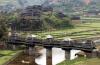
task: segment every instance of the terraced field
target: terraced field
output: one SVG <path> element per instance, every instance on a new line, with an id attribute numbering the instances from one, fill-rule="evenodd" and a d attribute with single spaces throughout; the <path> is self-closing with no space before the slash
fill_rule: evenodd
<path id="1" fill-rule="evenodd" d="M 46 35 L 52 35 L 55 37 L 53 38 L 62 39 L 66 37 L 69 37 L 75 39 L 86 38 L 99 36 L 100 34 L 100 23 L 86 23 L 78 25 L 77 24 L 74 28 L 68 29 L 59 30 L 49 31 L 42 31 L 41 33 L 41 31 L 37 33 L 34 34 L 38 35 L 39 38 L 45 38 Z M 32 33 L 32 32 L 31 31 L 31 33 Z"/>

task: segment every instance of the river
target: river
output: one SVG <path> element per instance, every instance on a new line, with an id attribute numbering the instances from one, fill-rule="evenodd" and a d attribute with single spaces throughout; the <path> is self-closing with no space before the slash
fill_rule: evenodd
<path id="1" fill-rule="evenodd" d="M 64 51 L 60 48 L 53 48 L 52 50 L 52 54 L 53 58 L 52 56 L 53 64 L 54 65 L 55 65 L 65 60 L 65 51 Z M 38 51 L 43 55 L 41 56 L 35 60 L 38 65 L 46 65 L 46 49 L 41 49 L 43 50 Z M 79 50 L 71 50 L 71 57 L 70 58 L 71 60 L 76 58 L 75 54 L 81 51 Z"/>

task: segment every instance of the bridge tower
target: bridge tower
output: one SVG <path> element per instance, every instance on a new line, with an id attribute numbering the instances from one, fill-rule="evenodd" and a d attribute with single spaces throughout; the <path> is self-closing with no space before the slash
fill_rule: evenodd
<path id="1" fill-rule="evenodd" d="M 65 52 L 65 58 L 66 60 L 70 60 L 70 59 L 71 55 L 70 57 L 71 53 L 71 48 L 62 48 Z M 73 39 L 67 38 L 65 38 L 64 41 L 69 43 L 66 45 L 70 45 L 72 40 Z"/>
<path id="2" fill-rule="evenodd" d="M 29 54 L 33 59 L 32 64 L 37 65 L 35 61 L 35 45 L 33 41 L 34 41 L 35 38 L 36 40 L 36 35 L 31 35 L 27 37 L 28 50 Z"/>
<path id="3" fill-rule="evenodd" d="M 63 48 L 63 49 L 65 52 L 65 60 L 70 60 L 71 50 L 72 49 Z"/>
<path id="4" fill-rule="evenodd" d="M 52 46 L 47 45 L 43 46 L 46 48 L 46 65 L 52 65 Z M 45 43 L 48 44 L 52 44 L 53 42 L 53 36 L 49 35 L 47 35 L 47 37 L 45 38 L 47 38 Z"/>

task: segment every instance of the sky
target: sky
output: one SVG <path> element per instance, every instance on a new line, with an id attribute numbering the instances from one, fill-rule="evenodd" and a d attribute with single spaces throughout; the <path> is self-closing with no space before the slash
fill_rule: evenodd
<path id="1" fill-rule="evenodd" d="M 35 4 L 33 5 L 38 5 L 43 3 L 43 2 L 47 0 L 33 0 L 35 1 L 31 0 L 27 0 L 30 5 Z"/>
<path id="2" fill-rule="evenodd" d="M 28 3 L 28 5 L 34 5 L 32 4 L 37 5 L 43 4 L 44 1 L 48 1 L 46 0 L 26 0 Z M 19 1 L 17 0 L 0 0 L 0 4 L 2 2 L 7 2 L 14 3 L 16 4 L 17 2 L 16 1 Z M 84 0 L 84 2 L 88 5 L 91 1 L 92 0 Z M 50 0 L 48 0 L 53 2 L 51 3 L 56 3 L 58 1 L 63 1 L 61 0 Z M 25 0 L 23 0 L 23 1 L 24 1 Z M 14 1 L 15 1 L 15 2 L 14 2 Z"/>

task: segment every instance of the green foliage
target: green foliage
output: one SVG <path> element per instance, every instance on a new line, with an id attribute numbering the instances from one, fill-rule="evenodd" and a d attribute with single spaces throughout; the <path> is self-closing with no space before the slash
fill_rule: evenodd
<path id="1" fill-rule="evenodd" d="M 6 18 L 2 17 L 0 17 L 0 40 L 5 38 L 5 37 L 7 34 L 6 35 L 7 31 L 6 22 Z"/>
<path id="2" fill-rule="evenodd" d="M 66 59 L 64 62 L 57 64 L 60 65 L 76 65 L 81 63 L 85 61 L 86 60 L 88 59 L 84 58 L 76 58 L 78 59 L 70 60 L 66 61 Z"/>
<path id="3" fill-rule="evenodd" d="M 45 23 L 47 24 L 43 26 L 49 25 L 48 26 L 49 28 L 54 29 L 65 28 L 73 26 L 70 24 L 70 18 L 66 17 L 60 18 L 56 16 L 58 15 L 54 14 L 51 16 L 44 16 L 44 18 L 43 18 Z"/>
<path id="4" fill-rule="evenodd" d="M 6 62 L 7 62 L 16 54 L 22 51 L 15 50 L 17 51 L 7 50 L 0 50 L 0 65 L 2 65 Z"/>
<path id="5" fill-rule="evenodd" d="M 60 18 L 56 16 L 58 15 L 55 14 L 51 14 L 53 15 L 48 16 L 50 15 L 43 15 L 40 17 L 40 21 L 28 20 L 22 20 L 19 18 L 18 18 L 17 22 L 15 18 L 12 18 L 13 19 L 9 21 L 12 21 L 13 20 L 12 24 L 13 22 L 13 29 L 15 26 L 17 30 L 28 31 L 28 30 L 31 31 L 39 31 L 43 30 L 41 31 L 46 30 L 50 30 L 64 28 L 71 27 L 72 25 L 68 22 L 70 22 L 70 18 L 66 17 Z M 15 22 L 14 20 L 15 19 Z"/>
<path id="6" fill-rule="evenodd" d="M 93 38 L 97 37 L 100 33 L 100 23 L 96 22 L 92 23 L 85 23 L 76 25 L 72 28 L 67 28 L 55 30 L 45 31 L 40 32 L 36 32 L 36 33 L 39 37 L 40 38 L 45 38 L 46 35 L 51 35 L 56 39 L 62 39 L 66 37 L 69 37 L 73 39 L 82 39 Z"/>
<path id="7" fill-rule="evenodd" d="M 77 59 L 66 61 L 66 60 L 61 63 L 57 64 L 60 65 L 100 65 L 100 59 L 98 58 L 93 58 L 89 59 L 85 58 L 77 58 Z"/>

